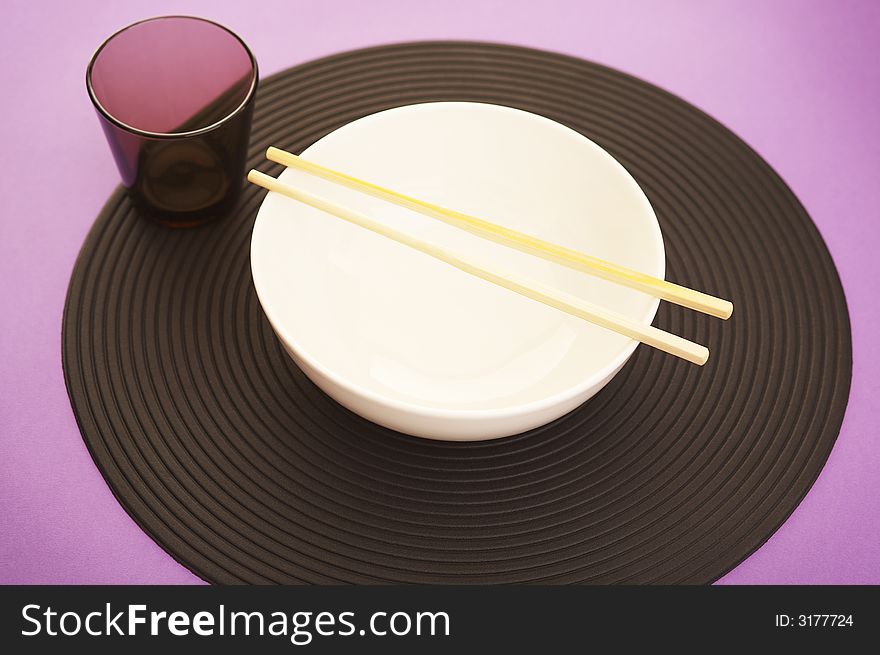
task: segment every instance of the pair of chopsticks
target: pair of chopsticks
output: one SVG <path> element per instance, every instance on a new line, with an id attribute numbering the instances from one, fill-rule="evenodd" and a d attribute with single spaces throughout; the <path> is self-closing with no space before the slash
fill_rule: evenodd
<path id="1" fill-rule="evenodd" d="M 271 161 L 303 171 L 431 217 L 495 242 L 550 261 L 618 283 L 679 305 L 723 319 L 731 317 L 733 305 L 728 301 L 620 266 L 463 213 L 420 200 L 325 167 L 274 147 L 269 147 L 266 156 Z M 457 254 L 394 229 L 361 213 L 305 191 L 256 170 L 251 170 L 248 175 L 249 181 L 270 191 L 276 192 L 413 248 L 471 274 L 572 315 L 639 341 L 699 365 L 704 365 L 710 354 L 706 347 L 652 326 L 643 324 L 569 294 L 514 275 L 490 270 Z"/>

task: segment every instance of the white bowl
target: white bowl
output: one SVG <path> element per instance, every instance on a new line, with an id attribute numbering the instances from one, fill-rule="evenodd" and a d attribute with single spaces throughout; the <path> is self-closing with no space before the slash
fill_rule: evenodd
<path id="1" fill-rule="evenodd" d="M 405 246 L 280 195 L 269 192 L 256 218 L 251 249 L 253 279 L 262 307 L 289 354 L 312 381 L 345 407 L 379 424 L 411 435 L 448 440 L 477 440 L 508 436 L 545 424 L 569 412 L 598 392 L 622 367 L 638 344 L 633 340 L 588 323 L 470 275 Z M 665 263 L 662 235 L 648 199 L 628 172 L 598 145 L 576 132 L 541 116 L 505 107 L 476 103 L 442 102 L 399 107 L 357 120 L 322 138 L 303 153 L 304 158 L 428 201 L 452 208 L 663 278 Z M 431 219 L 290 168 L 279 178 L 500 270 L 509 270 L 561 289 L 647 324 L 655 317 L 658 299 L 500 246 Z"/>

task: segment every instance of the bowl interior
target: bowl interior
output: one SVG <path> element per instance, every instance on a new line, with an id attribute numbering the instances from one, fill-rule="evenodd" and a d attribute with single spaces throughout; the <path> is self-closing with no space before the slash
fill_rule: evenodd
<path id="1" fill-rule="evenodd" d="M 252 268 L 259 299 L 277 333 L 293 353 L 351 391 L 391 405 L 463 412 L 501 412 L 572 397 L 593 387 L 620 366 L 636 346 L 635 342 L 479 279 L 407 247 L 271 192 L 259 211 L 252 240 Z M 353 122 L 322 138 L 302 154 L 308 159 L 416 197 L 452 208 L 660 277 L 664 274 L 664 251 L 659 227 L 646 196 L 619 163 L 590 140 L 548 119 L 514 109 L 475 103 L 431 103 L 391 109 Z M 289 168 L 280 178 L 496 269 L 512 271 L 646 323 L 653 319 L 658 301 L 641 293 L 519 253 L 422 216 Z"/>

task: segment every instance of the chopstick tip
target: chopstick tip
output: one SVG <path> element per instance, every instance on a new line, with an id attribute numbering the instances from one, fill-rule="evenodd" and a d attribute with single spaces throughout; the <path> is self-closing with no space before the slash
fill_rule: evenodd
<path id="1" fill-rule="evenodd" d="M 274 146 L 268 147 L 265 155 L 267 159 L 276 163 L 284 163 L 281 158 L 283 156 L 287 154 L 286 152 Z"/>

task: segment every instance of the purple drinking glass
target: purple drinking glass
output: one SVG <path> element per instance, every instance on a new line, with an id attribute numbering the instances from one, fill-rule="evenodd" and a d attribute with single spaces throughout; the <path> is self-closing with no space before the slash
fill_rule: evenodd
<path id="1" fill-rule="evenodd" d="M 110 36 L 97 50 L 87 67 L 86 84 L 126 188 L 140 213 L 173 227 L 195 226 L 228 213 L 234 206 L 244 184 L 244 170 L 258 76 L 256 61 L 246 44 L 230 30 L 209 20 L 185 16 L 165 16 L 134 23 Z"/>

